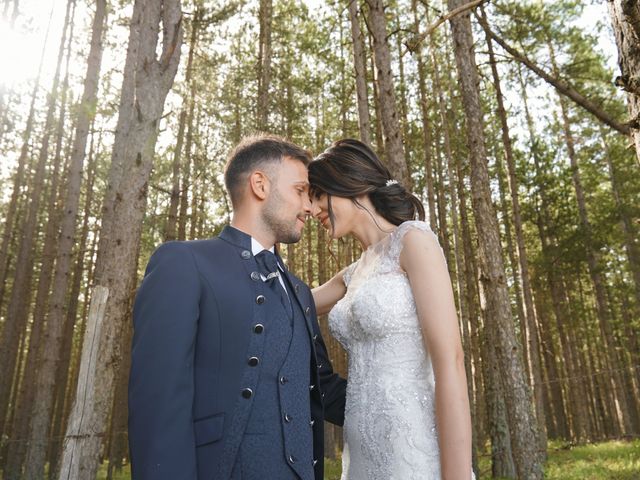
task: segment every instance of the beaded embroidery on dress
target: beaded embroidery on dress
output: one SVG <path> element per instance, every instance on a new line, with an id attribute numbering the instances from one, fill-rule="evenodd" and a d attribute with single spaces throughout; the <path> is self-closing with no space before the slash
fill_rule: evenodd
<path id="1" fill-rule="evenodd" d="M 440 480 L 439 450 L 435 419 L 435 382 L 430 358 L 424 344 L 409 280 L 399 264 L 403 238 L 408 231 L 417 230 L 429 235 L 435 235 L 426 223 L 421 221 L 409 221 L 403 223 L 380 242 L 368 248 L 357 261 L 350 265 L 343 277 L 348 291 L 329 313 L 329 325 L 331 332 L 348 353 L 348 381 L 344 428 L 343 472 L 341 480 Z"/>

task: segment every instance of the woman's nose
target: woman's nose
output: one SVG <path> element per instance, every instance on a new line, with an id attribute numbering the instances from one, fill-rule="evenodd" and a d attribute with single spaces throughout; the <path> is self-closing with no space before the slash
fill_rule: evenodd
<path id="1" fill-rule="evenodd" d="M 311 215 L 315 217 L 320 212 L 320 208 L 317 201 L 313 200 L 311 202 Z"/>

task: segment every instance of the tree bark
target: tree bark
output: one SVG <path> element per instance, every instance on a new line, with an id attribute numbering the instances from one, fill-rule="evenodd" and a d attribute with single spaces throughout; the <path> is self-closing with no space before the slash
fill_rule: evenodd
<path id="1" fill-rule="evenodd" d="M 467 140 L 471 163 L 471 182 L 472 200 L 478 237 L 481 277 L 488 329 L 492 331 L 496 342 L 497 356 L 502 374 L 505 400 L 509 420 L 511 447 L 518 477 L 530 479 L 541 479 L 543 472 L 542 454 L 532 445 L 539 445 L 539 434 L 535 417 L 532 411 L 531 393 L 526 380 L 514 329 L 506 281 L 496 214 L 492 204 L 483 129 L 483 118 L 478 89 L 479 81 L 474 52 L 471 23 L 468 13 L 452 18 L 451 22 L 455 54 L 463 105 L 467 122 Z M 462 0 L 449 0 L 449 10 L 462 6 Z"/>
<path id="2" fill-rule="evenodd" d="M 615 83 L 627 92 L 628 112 L 634 126 L 630 131 L 631 137 L 634 142 L 638 166 L 640 166 L 640 130 L 638 126 L 640 119 L 640 52 L 638 48 L 640 41 L 640 10 L 637 2 L 632 0 L 611 0 L 607 2 L 610 14 L 618 52 L 618 63 L 621 75 L 615 79 Z"/>
<path id="3" fill-rule="evenodd" d="M 83 165 L 89 127 L 96 110 L 96 101 L 102 53 L 102 39 L 106 16 L 106 0 L 97 0 L 92 30 L 92 35 L 82 98 L 79 109 L 68 175 L 67 191 L 64 200 L 63 215 L 58 242 L 58 249 L 46 331 L 36 381 L 36 395 L 30 424 L 26 474 L 29 479 L 41 476 L 45 466 L 49 430 L 55 397 L 55 380 L 61 354 L 62 337 L 64 326 L 66 299 L 74 241 Z"/>
<path id="4" fill-rule="evenodd" d="M 14 438 L 23 439 L 28 438 L 28 426 L 36 390 L 35 380 L 41 346 L 41 339 L 44 327 L 52 276 L 58 245 L 58 231 L 60 223 L 59 209 L 61 192 L 59 181 L 62 158 L 62 143 L 63 143 L 69 81 L 69 63 L 71 55 L 71 43 L 73 39 L 74 23 L 71 19 L 67 46 L 65 76 L 63 83 L 58 120 L 56 131 L 56 145 L 48 196 L 48 203 L 47 207 L 48 217 L 46 224 L 43 249 L 41 255 L 41 264 L 36 291 L 34 308 L 28 344 L 28 351 L 19 393 L 14 407 L 16 411 L 11 431 Z M 7 480 L 13 478 L 20 478 L 27 444 L 23 440 L 9 444 L 6 468 L 4 473 Z M 74 18 L 75 5 L 70 18 Z"/>
<path id="5" fill-rule="evenodd" d="M 257 119 L 257 129 L 263 131 L 268 131 L 269 95 L 269 90 L 271 79 L 271 43 L 272 20 L 273 14 L 273 5 L 272 0 L 260 0 L 259 15 L 260 32 L 259 37 L 258 72 L 258 78 Z"/>
<path id="6" fill-rule="evenodd" d="M 391 59 L 383 0 L 366 0 L 369 7 L 368 15 L 370 28 L 373 39 L 373 47 L 377 72 L 378 94 L 382 124 L 384 132 L 385 156 L 392 176 L 407 188 L 411 189 L 411 181 L 406 162 L 395 94 L 391 66 Z"/>
<path id="7" fill-rule="evenodd" d="M 571 130 L 568 109 L 564 98 L 559 97 L 562 126 L 572 177 L 582 232 L 585 237 L 585 250 L 588 269 L 594 288 L 596 303 L 596 311 L 603 336 L 605 350 L 610 359 L 610 364 L 613 370 L 612 374 L 616 396 L 621 410 L 625 427 L 629 429 L 628 433 L 640 429 L 638 415 L 630 406 L 629 392 L 625 388 L 621 372 L 621 367 L 613 332 L 612 321 L 603 279 L 600 253 L 595 249 L 593 239 L 593 230 L 588 215 L 586 199 L 575 149 L 575 141 Z M 550 58 L 554 72 L 557 76 L 559 71 L 553 46 L 550 39 L 547 39 L 550 52 Z"/>
<path id="8" fill-rule="evenodd" d="M 189 190 L 194 195 L 193 183 L 191 170 L 195 104 L 196 91 L 195 82 L 192 76 L 193 72 L 193 59 L 198 37 L 198 31 L 200 24 L 200 19 L 203 13 L 201 9 L 197 9 L 192 24 L 189 54 L 187 64 L 187 75 L 186 82 L 189 87 L 189 95 L 184 106 L 187 112 L 186 122 L 187 126 L 186 138 L 180 195 L 180 205 L 178 217 L 178 240 L 186 240 L 186 226 L 188 214 L 189 200 Z"/>
<path id="9" fill-rule="evenodd" d="M 534 305 L 528 265 L 528 256 L 525 246 L 518 189 L 519 189 L 512 144 L 502 92 L 501 83 L 491 39 L 488 35 L 486 39 L 497 103 L 497 113 L 500 121 L 504 154 L 508 171 L 508 179 L 516 238 L 518 257 L 518 265 L 512 262 L 514 278 L 517 277 L 517 265 L 519 268 L 520 278 L 522 282 L 522 292 L 524 299 L 523 323 L 526 327 L 522 333 L 528 342 L 526 350 L 531 371 L 535 403 L 535 410 L 540 438 L 540 450 L 546 453 L 547 438 L 543 388 L 539 352 L 537 320 Z M 483 7 L 481 7 L 482 18 L 486 19 Z"/>
<path id="10" fill-rule="evenodd" d="M 129 85 L 134 90 L 125 96 L 131 100 L 123 105 L 119 115 L 123 115 L 126 121 L 122 126 L 131 133 L 123 137 L 119 131 L 115 134 L 113 156 L 126 151 L 126 156 L 122 157 L 122 165 L 127 173 L 114 187 L 113 205 L 107 208 L 112 213 L 107 230 L 102 229 L 97 263 L 102 267 L 95 273 L 95 283 L 92 308 L 100 327 L 96 332 L 97 350 L 95 357 L 84 355 L 81 369 L 92 373 L 89 384 L 84 386 L 86 394 L 82 403 L 76 401 L 67 430 L 62 457 L 60 477 L 95 478 L 98 466 L 100 446 L 107 429 L 107 421 L 113 398 L 115 374 L 121 361 L 120 341 L 123 323 L 128 314 L 128 298 L 133 289 L 142 225 L 146 203 L 148 182 L 152 167 L 159 123 L 167 94 L 173 83 L 178 66 L 182 41 L 180 0 L 139 0 L 135 3 L 133 17 L 139 22 L 132 22 L 129 41 L 138 43 L 134 61 L 135 84 L 123 77 L 123 87 Z M 158 41 L 162 21 L 162 54 L 157 58 Z M 103 308 L 98 308 L 101 301 L 105 301 Z"/>
<path id="11" fill-rule="evenodd" d="M 358 0 L 348 0 L 348 6 L 351 28 L 356 90 L 357 97 L 358 119 L 360 138 L 366 145 L 371 145 L 371 133 L 370 135 L 371 123 L 368 101 L 368 94 L 366 76 L 366 61 L 364 39 L 360 27 L 360 22 L 358 16 Z"/>
<path id="12" fill-rule="evenodd" d="M 562 349 L 562 356 L 565 360 L 568 376 L 572 379 L 568 386 L 568 393 L 571 410 L 575 417 L 572 427 L 572 438 L 580 442 L 585 436 L 585 418 L 583 414 L 579 391 L 580 385 L 576 380 L 577 376 L 574 353 L 564 332 L 564 323 L 569 317 L 565 303 L 561 297 L 555 268 L 550 250 L 551 241 L 548 237 L 547 229 L 550 224 L 549 216 L 550 208 L 546 190 L 546 178 L 542 168 L 535 126 L 528 105 L 528 98 L 525 82 L 518 67 L 518 77 L 529 138 L 530 150 L 534 163 L 536 183 L 539 187 L 540 206 L 538 214 L 537 225 L 541 243 L 543 257 L 548 265 L 546 274 Z"/>
<path id="13" fill-rule="evenodd" d="M 36 236 L 38 225 L 38 215 L 44 184 L 45 169 L 48 158 L 50 137 L 52 129 L 60 80 L 60 73 L 63 55 L 66 47 L 67 31 L 70 20 L 71 7 L 76 1 L 69 0 L 67 7 L 59 49 L 55 73 L 49 97 L 43 135 L 32 185 L 32 190 L 29 194 L 27 212 L 20 238 L 19 249 L 16 261 L 14 282 L 7 311 L 7 320 L 0 343 L 0 358 L 3 362 L 3 367 L 0 371 L 0 412 L 6 412 L 18 351 L 18 340 L 26 325 L 29 312 Z"/>
<path id="14" fill-rule="evenodd" d="M 427 92 L 426 77 L 426 68 L 421 49 L 417 49 L 414 53 L 416 58 L 417 66 L 420 107 L 422 126 L 424 157 L 425 183 L 426 185 L 430 227 L 434 232 L 437 231 L 436 224 L 436 208 L 433 178 L 432 155 L 432 128 L 429 116 L 429 100 Z M 420 21 L 417 8 L 417 0 L 412 0 L 411 5 L 414 23 L 414 28 L 416 32 L 419 30 Z M 444 134 L 448 137 L 447 127 L 443 122 L 442 127 Z M 434 81 L 434 90 L 440 95 L 441 91 Z M 437 68 L 435 63 L 433 69 Z M 433 47 L 430 52 L 434 52 Z"/>
<path id="15" fill-rule="evenodd" d="M 636 236 L 632 221 L 623 202 L 621 192 L 621 180 L 618 172 L 604 131 L 600 128 L 600 134 L 602 141 L 604 154 L 607 165 L 607 171 L 609 178 L 617 212 L 620 219 L 621 228 L 624 235 L 624 244 L 625 252 L 634 283 L 634 289 L 637 315 L 640 316 L 640 248 L 635 240 Z M 640 380 L 640 371 L 638 374 Z"/>
<path id="16" fill-rule="evenodd" d="M 52 428 L 52 439 L 49 449 L 48 459 L 49 465 L 49 479 L 54 480 L 57 470 L 62 443 L 59 439 L 62 437 L 68 411 L 65 407 L 69 381 L 75 371 L 71 364 L 73 349 L 74 328 L 78 314 L 78 302 L 82 285 L 85 260 L 87 256 L 87 242 L 89 231 L 89 222 L 93 200 L 93 190 L 95 179 L 95 146 L 94 135 L 92 131 L 87 163 L 87 176 L 82 218 L 82 225 L 80 229 L 79 239 L 70 291 L 61 348 L 60 360 L 56 375 L 56 397 Z M 101 134 L 97 143 L 100 144 Z M 90 272 L 86 272 L 88 277 Z"/>

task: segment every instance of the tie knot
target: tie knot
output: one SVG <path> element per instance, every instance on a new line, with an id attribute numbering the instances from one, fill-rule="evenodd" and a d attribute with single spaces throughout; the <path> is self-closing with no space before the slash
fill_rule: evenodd
<path id="1" fill-rule="evenodd" d="M 272 274 L 277 274 L 278 270 L 277 260 L 275 254 L 267 250 L 262 250 L 255 257 L 262 274 L 269 279 L 273 278 L 277 275 Z"/>

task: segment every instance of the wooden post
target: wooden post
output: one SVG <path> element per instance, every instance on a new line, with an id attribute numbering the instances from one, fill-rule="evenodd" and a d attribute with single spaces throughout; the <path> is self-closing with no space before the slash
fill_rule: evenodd
<path id="1" fill-rule="evenodd" d="M 77 392 L 64 441 L 60 472 L 58 476 L 58 480 L 69 480 L 79 478 L 85 478 L 79 453 L 83 450 L 85 442 L 93 436 L 102 436 L 104 432 L 96 431 L 95 426 L 86 421 L 94 418 L 90 411 L 85 415 L 85 406 L 88 400 L 89 406 L 94 403 L 88 396 L 92 395 L 95 391 L 91 384 L 96 378 L 96 370 L 99 342 L 109 294 L 109 289 L 102 286 L 96 286 L 93 291 L 82 350 Z"/>

